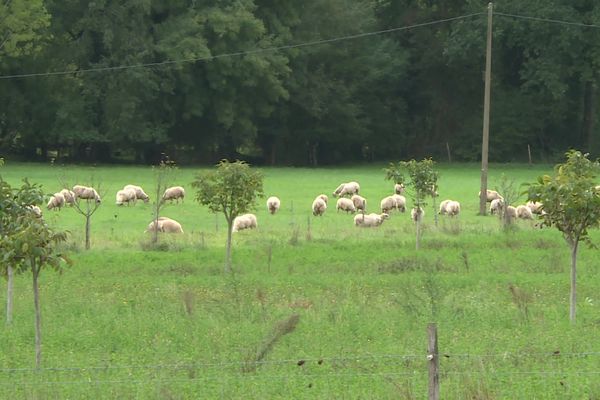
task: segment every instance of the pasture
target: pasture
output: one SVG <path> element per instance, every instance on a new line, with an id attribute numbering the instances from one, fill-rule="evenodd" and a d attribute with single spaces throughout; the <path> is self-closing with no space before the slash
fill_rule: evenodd
<path id="1" fill-rule="evenodd" d="M 426 323 L 438 323 L 442 398 L 600 399 L 600 344 L 600 312 L 598 250 L 581 247 L 578 276 L 578 320 L 575 326 L 568 324 L 569 250 L 556 229 L 538 229 L 529 221 L 517 221 L 514 231 L 503 231 L 496 216 L 478 217 L 479 166 L 475 164 L 440 165 L 439 199 L 460 200 L 463 210 L 458 218 L 441 217 L 436 228 L 431 205 L 427 206 L 420 251 L 415 251 L 414 227 L 407 213 L 395 213 L 377 229 L 354 228 L 351 216 L 336 212 L 331 192 L 342 182 L 358 180 L 369 212 L 377 212 L 380 199 L 392 193 L 393 183 L 384 180 L 383 165 L 314 169 L 292 168 L 263 168 L 265 196 L 277 195 L 283 204 L 278 214 L 268 215 L 263 199 L 257 205 L 258 229 L 234 234 L 233 275 L 223 274 L 226 222 L 195 202 L 191 182 L 198 168 L 180 168 L 173 183 L 187 188 L 185 203 L 166 206 L 162 214 L 183 223 L 183 236 L 160 235 L 160 247 L 153 249 L 144 230 L 152 218 L 152 203 L 120 208 L 114 204 L 114 194 L 127 183 L 142 185 L 154 201 L 153 171 L 148 167 L 111 166 L 91 167 L 7 163 L 0 171 L 14 186 L 25 176 L 51 193 L 61 189 L 60 179 L 73 185 L 100 181 L 103 204 L 92 219 L 92 250 L 84 251 L 84 218 L 67 207 L 58 212 L 43 211 L 49 224 L 70 231 L 67 247 L 74 264 L 59 274 L 45 270 L 41 276 L 43 369 L 34 370 L 31 275 L 21 275 L 16 278 L 13 326 L 0 325 L 0 398 L 146 398 L 167 399 L 194 398 L 425 398 L 427 392 Z M 551 171 L 551 166 L 491 165 L 489 188 L 498 186 L 502 172 L 519 185 Z M 309 205 L 320 192 L 331 197 L 324 217 L 313 217 Z M 600 236 L 596 230 L 591 237 L 598 244 Z"/>

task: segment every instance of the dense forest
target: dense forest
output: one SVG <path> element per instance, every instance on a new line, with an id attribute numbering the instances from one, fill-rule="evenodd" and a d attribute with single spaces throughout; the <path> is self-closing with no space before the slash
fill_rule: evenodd
<path id="1" fill-rule="evenodd" d="M 463 0 L 296 0 L 0 0 L 0 154 L 11 154 L 27 159 L 44 159 L 49 155 L 68 162 L 90 161 L 97 162 L 120 161 L 154 163 L 164 152 L 180 163 L 211 163 L 222 158 L 242 158 L 258 164 L 289 165 L 313 165 L 432 156 L 445 161 L 449 147 L 453 160 L 471 161 L 480 159 L 487 17 L 487 1 Z M 505 0 L 494 3 L 490 161 L 526 160 L 528 144 L 536 160 L 549 161 L 572 146 L 599 156 L 598 89 L 600 66 L 600 2 L 593 0 Z"/>

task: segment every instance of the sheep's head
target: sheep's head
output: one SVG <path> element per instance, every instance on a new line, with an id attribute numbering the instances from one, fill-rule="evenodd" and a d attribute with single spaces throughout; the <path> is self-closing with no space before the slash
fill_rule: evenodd
<path id="1" fill-rule="evenodd" d="M 380 216 L 382 220 L 390 219 L 388 218 L 390 217 L 389 214 L 385 213 L 382 213 Z"/>

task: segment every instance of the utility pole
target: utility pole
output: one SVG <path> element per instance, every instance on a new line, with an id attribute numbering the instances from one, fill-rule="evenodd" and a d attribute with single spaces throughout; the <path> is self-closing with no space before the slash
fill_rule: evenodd
<path id="1" fill-rule="evenodd" d="M 487 189 L 488 167 L 489 135 L 490 105 L 491 68 L 492 26 L 493 5 L 491 1 L 488 5 L 487 43 L 486 54 L 485 87 L 484 92 L 484 104 L 483 127 L 482 152 L 481 181 L 480 204 L 480 210 L 479 215 L 486 216 Z"/>

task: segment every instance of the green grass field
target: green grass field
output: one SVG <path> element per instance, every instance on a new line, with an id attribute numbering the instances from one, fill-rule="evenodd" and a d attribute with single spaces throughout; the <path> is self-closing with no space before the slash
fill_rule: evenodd
<path id="1" fill-rule="evenodd" d="M 579 259 L 577 325 L 568 323 L 569 249 L 556 229 L 539 229 L 527 221 L 518 221 L 515 231 L 503 232 L 496 217 L 478 217 L 479 166 L 474 164 L 440 165 L 440 199 L 460 200 L 463 213 L 456 219 L 441 218 L 436 228 L 431 206 L 427 207 L 421 250 L 415 251 L 414 227 L 408 214 L 395 214 L 378 229 L 354 228 L 351 216 L 336 212 L 333 197 L 323 218 L 312 217 L 310 206 L 317 193 L 330 194 L 341 181 L 357 180 L 372 212 L 376 211 L 380 199 L 391 193 L 393 185 L 384 179 L 383 165 L 321 169 L 263 168 L 265 194 L 281 197 L 282 209 L 274 216 L 268 215 L 263 199 L 257 204 L 258 230 L 238 232 L 234 237 L 234 276 L 224 275 L 225 220 L 197 204 L 190 184 L 197 169 L 180 169 L 173 183 L 187 187 L 185 203 L 167 206 L 162 213 L 183 223 L 184 235 L 161 236 L 161 249 L 149 251 L 148 235 L 143 233 L 151 219 L 152 205 L 139 203 L 134 207 L 117 207 L 113 195 L 127 183 L 141 184 L 152 197 L 153 170 L 143 167 L 68 167 L 8 163 L 0 171 L 15 186 L 25 176 L 51 193 L 61 189 L 61 179 L 69 184 L 99 182 L 105 201 L 92 220 L 92 250 L 84 251 L 84 219 L 70 208 L 44 214 L 51 225 L 70 231 L 68 247 L 73 264 L 61 273 L 42 271 L 43 369 L 34 370 L 34 316 L 30 274 L 16 277 L 14 324 L 0 327 L 0 398 L 65 399 L 92 398 L 189 399 L 202 398 L 354 398 L 358 399 L 427 398 L 427 323 L 438 323 L 442 399 L 600 399 L 600 311 L 598 251 L 582 247 Z M 490 188 L 498 185 L 502 173 L 519 184 L 551 171 L 551 166 L 494 165 L 490 169 Z M 299 316 L 295 329 L 281 327 L 293 315 Z M 600 235 L 594 230 L 592 237 L 599 244 Z"/>

